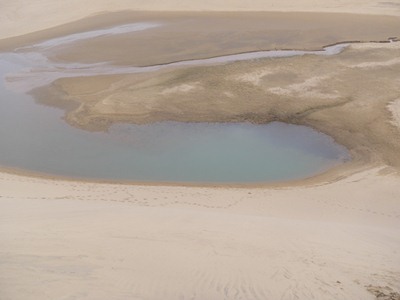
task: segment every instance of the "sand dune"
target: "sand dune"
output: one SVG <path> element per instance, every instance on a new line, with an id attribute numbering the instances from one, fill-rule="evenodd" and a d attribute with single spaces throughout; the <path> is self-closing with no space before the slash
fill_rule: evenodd
<path id="1" fill-rule="evenodd" d="M 236 84 L 237 90 L 217 90 L 230 101 L 235 97 L 235 92 L 248 94 L 263 87 L 276 88 L 282 112 L 297 108 L 295 101 L 285 105 L 289 100 L 310 101 L 309 96 L 327 95 L 323 82 L 327 73 L 332 81 L 340 74 L 338 90 L 343 89 L 339 96 L 353 98 L 348 107 L 338 106 L 339 113 L 322 107 L 317 116 L 310 114 L 309 123 L 327 131 L 338 132 L 336 125 L 340 123 L 341 134 L 370 159 L 338 169 L 317 178 L 284 185 L 228 187 L 151 186 L 69 181 L 0 173 L 0 300 L 40 300 L 179 299 L 215 300 L 226 299 L 303 299 L 365 300 L 370 299 L 400 300 L 400 181 L 397 152 L 400 123 L 398 80 L 398 44 L 362 44 L 353 46 L 340 57 L 324 61 L 311 57 L 291 60 L 290 68 L 297 75 L 291 77 L 275 68 L 273 61 L 249 66 L 240 63 L 241 73 L 223 72 L 237 65 L 220 66 L 214 69 Z M 346 0 L 258 0 L 202 1 L 74 0 L 58 0 L 12 1 L 0 0 L 0 39 L 18 36 L 68 23 L 99 13 L 124 10 L 195 11 L 287 11 L 332 12 L 400 16 L 400 4 L 396 1 Z M 348 36 L 346 30 L 352 26 L 360 39 L 371 37 L 372 26 L 354 26 L 354 20 L 338 15 L 327 20 L 329 31 L 309 29 L 300 40 L 311 38 L 310 46 L 317 42 L 312 35 L 318 32 L 319 42 Z M 60 82 L 74 92 L 99 97 L 98 85 L 134 89 L 138 77 L 111 77 L 78 79 L 80 84 L 67 86 L 71 81 Z M 158 96 L 183 95 L 206 91 L 200 80 L 182 81 L 144 91 Z M 221 31 L 215 30 L 206 52 L 210 54 L 215 41 L 225 45 L 224 51 L 231 50 L 237 39 L 235 35 L 227 39 L 218 38 L 228 27 Z M 96 59 L 88 49 L 100 49 L 95 43 L 75 57 L 66 51 L 58 56 L 60 60 Z M 80 24 L 52 31 L 52 38 L 57 38 L 59 33 L 79 32 L 79 26 L 95 26 L 85 18 Z M 380 17 L 382 28 L 374 32 L 373 39 L 396 23 L 397 19 L 386 23 L 388 17 Z M 203 44 L 192 47 L 198 52 L 182 52 L 177 55 L 192 57 L 205 54 Z M 259 40 L 265 34 L 251 28 L 256 34 L 245 41 Z M 331 89 L 325 100 L 336 101 L 337 91 Z M 124 38 L 115 41 L 111 48 L 123 49 Z M 173 30 L 179 37 L 184 29 L 180 22 Z M 29 44 L 33 39 L 19 36 L 18 43 Z M 274 37 L 277 45 L 284 45 L 279 31 Z M 256 44 L 246 45 L 235 52 L 252 50 Z M 249 31 L 239 21 L 234 28 Z M 50 38 L 46 30 L 37 40 Z M 117 96 L 116 89 L 104 99 Z M 365 17 L 356 24 L 369 24 Z M 314 20 L 329 19 L 325 16 L 316 16 Z M 148 59 L 145 47 L 141 59 Z M 208 27 L 220 29 L 212 21 Z M 172 51 L 161 62 L 170 60 Z M 172 45 L 167 40 L 157 45 Z M 298 19 L 290 25 L 296 28 Z M 189 29 L 185 36 L 194 35 Z M 144 35 L 142 40 L 152 40 Z"/>
<path id="2" fill-rule="evenodd" d="M 0 234 L 2 239 L 0 283 L 2 299 L 199 299 L 374 299 L 371 288 L 390 294 L 391 289 L 399 289 L 400 265 L 400 236 L 400 214 L 398 199 L 399 178 L 391 174 L 383 175 L 384 170 L 374 169 L 356 174 L 336 183 L 315 186 L 262 189 L 225 189 L 174 187 L 155 187 L 67 182 L 38 179 L 2 174 L 0 180 Z"/>

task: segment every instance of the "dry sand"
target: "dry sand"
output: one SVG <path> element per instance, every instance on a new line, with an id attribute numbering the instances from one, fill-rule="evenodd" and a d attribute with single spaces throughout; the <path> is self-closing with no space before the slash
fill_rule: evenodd
<path id="1" fill-rule="evenodd" d="M 285 299 L 399 299 L 400 295 L 400 169 L 399 146 L 400 137 L 399 45 L 394 44 L 359 44 L 334 57 L 309 57 L 285 59 L 279 69 L 275 60 L 236 63 L 230 65 L 169 70 L 145 75 L 123 75 L 58 80 L 51 88 L 52 95 L 67 95 L 66 100 L 73 98 L 91 112 L 80 115 L 70 111 L 69 121 L 79 127 L 98 113 L 109 121 L 117 120 L 122 113 L 113 114 L 121 97 L 128 94 L 132 100 L 127 104 L 129 115 L 124 121 L 151 121 L 159 119 L 179 119 L 175 109 L 183 111 L 190 120 L 204 116 L 221 120 L 249 120 L 260 122 L 278 119 L 311 125 L 330 134 L 352 150 L 356 162 L 327 175 L 290 185 L 240 188 L 123 185 L 55 180 L 0 173 L 0 300 L 57 299 Z M 212 10 L 321 11 L 399 16 L 399 4 L 395 1 L 257 1 L 243 5 L 243 1 L 212 1 L 193 2 L 161 1 L 101 1 L 8 1 L 0 1 L 1 38 L 11 37 L 71 22 L 96 13 L 126 9 L 156 10 Z M 114 23 L 115 17 L 108 19 L 97 17 L 22 37 L 2 41 L 0 47 L 6 48 L 87 28 Z M 336 31 L 328 25 L 326 31 L 306 31 L 305 39 L 317 48 L 326 33 Z M 377 37 L 388 29 L 396 31 L 397 18 L 380 17 Z M 79 46 L 74 56 L 60 50 L 53 58 L 66 61 L 80 57 L 84 62 L 89 58 Z M 212 53 L 211 42 L 204 50 L 195 45 L 180 57 Z M 369 28 L 362 29 L 363 17 L 354 17 L 360 26 L 355 38 L 368 39 Z M 150 108 L 135 100 L 134 94 L 159 105 Z M 237 51 L 240 47 L 232 41 L 223 51 Z M 174 98 L 182 99 L 166 107 L 163 103 Z M 35 91 L 42 99 L 50 90 Z M 344 15 L 337 15 L 343 24 L 350 24 Z M 247 43 L 253 42 L 263 34 L 248 37 Z M 220 110 L 209 104 L 217 99 Z M 346 25 L 337 34 L 346 36 Z M 133 115 L 138 108 L 143 114 Z M 288 40 L 276 42 L 282 46 Z M 193 103 L 206 100 L 203 105 Z M 314 32 L 318 39 L 311 40 Z M 217 33 L 209 38 L 216 40 Z M 163 62 L 172 58 L 162 57 Z"/>
<path id="2" fill-rule="evenodd" d="M 186 187 L 160 187 L 82 183 L 46 180 L 2 174 L 0 180 L 0 216 L 1 256 L 0 286 L 1 300 L 55 299 L 307 299 L 375 299 L 368 289 L 378 290 L 385 294 L 399 292 L 400 264 L 400 239 L 399 178 L 383 170 L 371 169 L 333 183 L 302 187 L 245 189 L 192 188 Z"/>

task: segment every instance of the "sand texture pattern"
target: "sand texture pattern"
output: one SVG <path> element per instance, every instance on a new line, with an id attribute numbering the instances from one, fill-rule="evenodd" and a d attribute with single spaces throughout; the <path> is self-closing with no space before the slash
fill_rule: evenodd
<path id="1" fill-rule="evenodd" d="M 35 179 L 11 175 L 0 175 L 0 235 L 2 240 L 0 282 L 2 300 L 55 299 L 298 299 L 375 299 L 370 290 L 389 295 L 399 290 L 400 262 L 399 246 L 400 213 L 398 194 L 399 178 L 381 169 L 373 169 L 352 176 L 335 183 L 303 187 L 260 189 L 225 189 L 170 187 L 153 187 L 81 183 Z"/>

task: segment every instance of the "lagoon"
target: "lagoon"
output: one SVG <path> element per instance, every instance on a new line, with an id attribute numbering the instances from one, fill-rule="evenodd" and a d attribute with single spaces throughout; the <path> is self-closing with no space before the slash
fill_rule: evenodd
<path id="1" fill-rule="evenodd" d="M 261 125 L 245 123 L 187 123 L 167 122 L 142 125 L 114 124 L 107 133 L 93 133 L 71 127 L 62 120 L 63 111 L 53 108 L 36 104 L 30 95 L 23 93 L 39 86 L 42 86 L 62 77 L 131 72 L 150 72 L 164 66 L 118 68 L 112 65 L 102 64 L 84 66 L 75 64 L 63 65 L 52 63 L 39 52 L 30 49 L 17 52 L 0 54 L 0 141 L 0 167 L 74 178 L 118 181 L 192 183 L 261 183 L 301 179 L 321 173 L 349 159 L 349 154 L 345 148 L 335 143 L 333 139 L 310 128 L 277 122 Z M 346 45 L 341 45 L 326 48 L 320 51 L 266 51 L 175 63 L 171 66 L 211 64 L 268 57 L 280 57 L 309 54 L 324 55 L 333 55 L 341 51 Z M 92 34 L 96 35 L 109 34 L 105 31 L 97 31 L 83 36 L 75 35 L 61 40 L 67 42 L 81 38 L 87 38 Z M 131 25 L 118 30 L 140 30 L 143 28 Z M 38 44 L 36 48 L 53 46 L 49 41 L 47 44 Z"/>
<path id="2" fill-rule="evenodd" d="M 333 139 L 308 127 L 275 122 L 264 125 L 258 125 L 246 123 L 189 123 L 167 122 L 144 125 L 116 124 L 106 133 L 93 133 L 71 127 L 62 120 L 63 111 L 37 104 L 27 95 L 14 93 L 1 88 L 0 111 L 0 166 L 53 175 L 84 179 L 96 179 L 116 181 L 192 183 L 252 183 L 284 181 L 305 178 L 325 171 L 349 159 L 349 155 L 345 148 L 335 143 Z"/>

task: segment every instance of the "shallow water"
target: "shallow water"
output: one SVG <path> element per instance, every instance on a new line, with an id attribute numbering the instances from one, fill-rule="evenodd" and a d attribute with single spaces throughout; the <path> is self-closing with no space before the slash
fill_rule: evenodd
<path id="1" fill-rule="evenodd" d="M 39 51 L 34 53 L 33 48 L 50 47 L 54 46 L 54 40 L 37 45 L 28 51 L 0 54 L 0 77 L 2 81 L 0 87 L 0 166 L 63 176 L 93 179 L 124 180 L 148 182 L 229 183 L 270 182 L 304 178 L 324 171 L 350 158 L 345 148 L 338 145 L 329 137 L 304 126 L 296 126 L 276 122 L 266 125 L 254 125 L 245 123 L 233 124 L 184 123 L 168 122 L 145 125 L 132 125 L 120 124 L 112 126 L 109 133 L 91 133 L 73 128 L 62 120 L 63 111 L 35 104 L 31 97 L 21 92 L 49 83 L 58 78 L 69 76 L 141 72 L 148 72 L 168 66 L 138 67 L 118 67 L 103 63 L 93 65 L 71 64 L 58 64 L 50 61 Z M 218 63 L 267 57 L 279 57 L 308 54 L 331 55 L 340 52 L 343 46 L 334 46 L 321 51 L 265 51 L 233 55 L 215 58 L 174 63 L 169 65 L 196 65 Z M 59 38 L 57 42 L 68 43 L 84 38 L 88 38 L 111 33 L 107 31 L 98 31 Z M 131 30 L 143 30 L 152 26 L 136 25 L 132 25 L 111 30 L 124 32 Z"/>
<path id="2" fill-rule="evenodd" d="M 135 66 L 116 66 L 107 62 L 93 64 L 53 62 L 47 58 L 46 53 L 54 47 L 60 46 L 107 35 L 114 35 L 151 29 L 163 25 L 156 23 L 132 23 L 113 27 L 69 35 L 53 39 L 29 46 L 17 49 L 12 53 L 3 53 L 2 58 L 13 62 L 16 66 L 15 70 L 7 75 L 8 86 L 17 91 L 27 92 L 32 89 L 49 84 L 57 79 L 64 77 L 89 76 L 151 72 L 165 68 L 187 66 L 209 65 L 265 58 L 278 58 L 307 55 L 321 55 L 325 56 L 334 55 L 339 53 L 349 45 L 341 44 L 326 47 L 321 50 L 313 51 L 289 50 L 278 50 L 258 51 L 228 55 L 202 59 L 198 59 L 174 62 L 159 65 L 139 67 Z"/>
<path id="3" fill-rule="evenodd" d="M 348 154 L 344 148 L 334 143 L 332 139 L 309 128 L 281 123 L 272 123 L 267 125 L 237 124 L 211 124 L 205 123 L 193 124 L 170 122 L 147 125 L 131 125 L 121 124 L 112 126 L 109 133 L 91 133 L 73 128 L 62 120 L 63 111 L 38 105 L 28 95 L 16 93 L 6 89 L 2 83 L 0 90 L 0 165 L 8 167 L 58 175 L 83 178 L 153 182 L 182 182 L 235 183 L 266 182 L 304 178 L 321 172 L 348 159 Z M 15 68 L 15 64 L 2 60 L 1 77 Z"/>
<path id="4" fill-rule="evenodd" d="M 7 53 L 1 54 L 2 59 L 13 62 L 16 66 L 16 70 L 7 75 L 7 83 L 10 88 L 17 91 L 27 92 L 35 88 L 47 85 L 60 78 L 67 77 L 88 76 L 122 74 L 126 74 L 152 72 L 167 68 L 189 66 L 201 66 L 228 63 L 230 62 L 252 60 L 264 58 L 279 58 L 308 55 L 320 55 L 327 56 L 334 55 L 339 53 L 349 45 L 341 44 L 327 47 L 322 50 L 314 51 L 286 50 L 280 50 L 260 51 L 229 55 L 217 57 L 175 62 L 159 65 L 139 67 L 133 66 L 118 66 L 107 63 L 86 64 L 78 63 L 56 63 L 49 60 L 46 56 L 39 52 Z"/>

